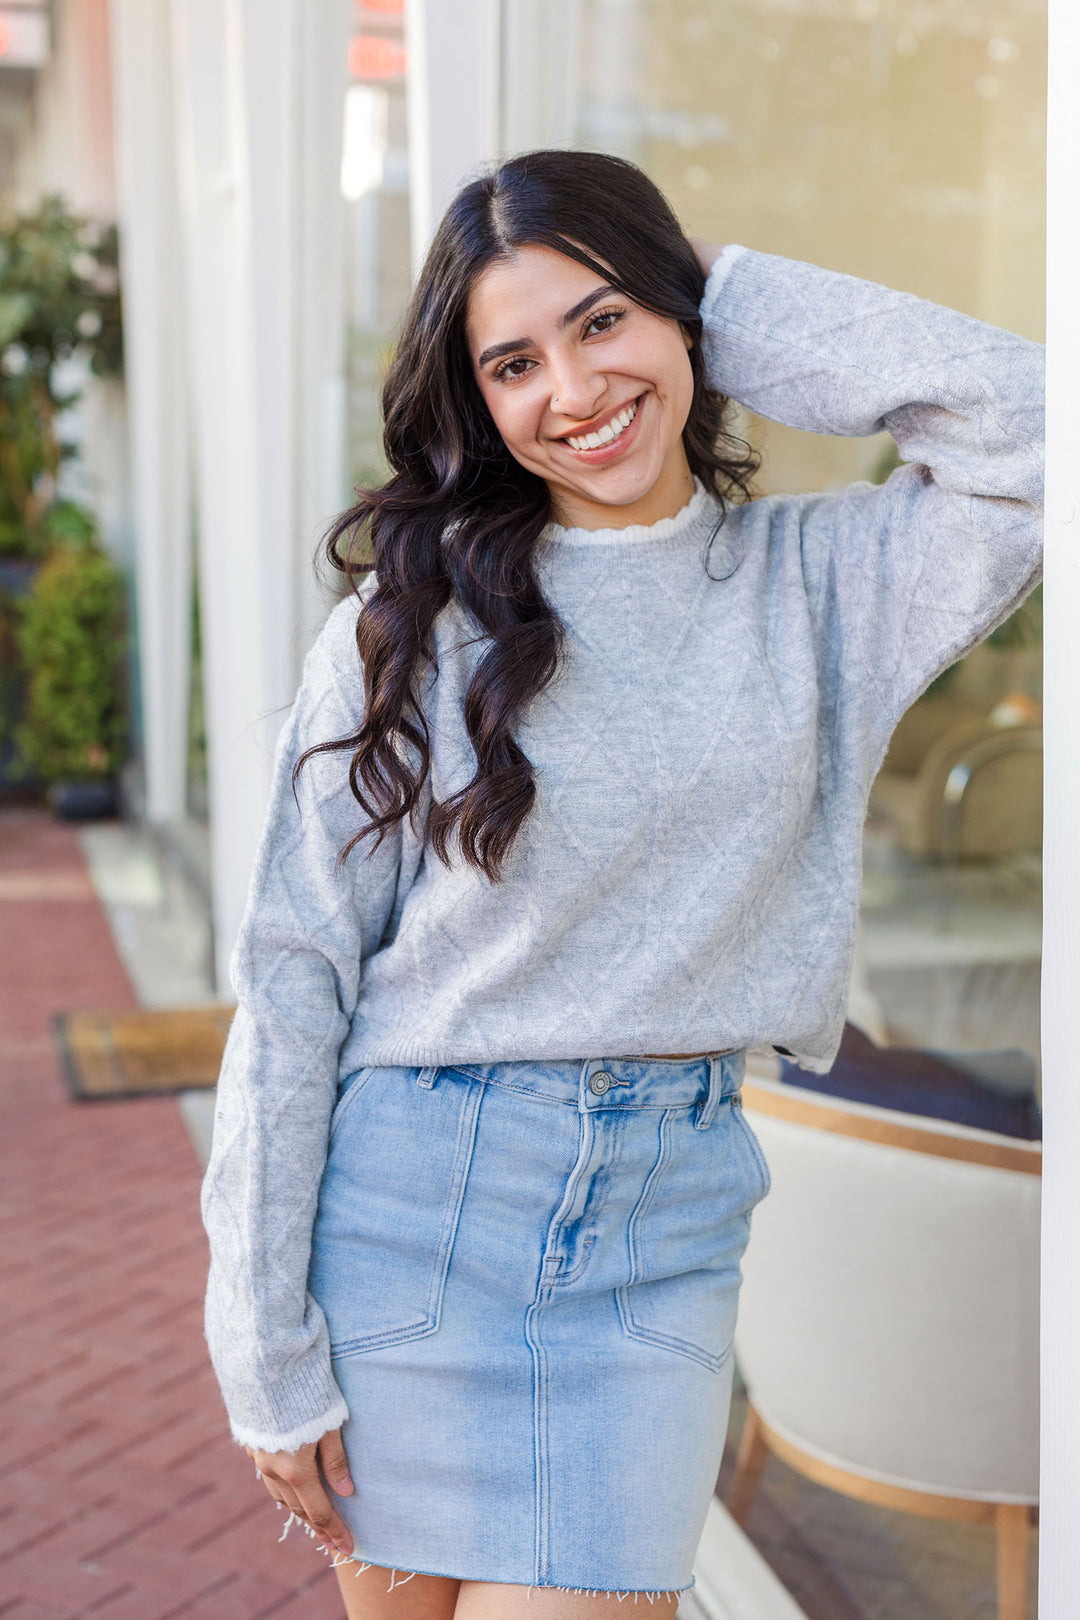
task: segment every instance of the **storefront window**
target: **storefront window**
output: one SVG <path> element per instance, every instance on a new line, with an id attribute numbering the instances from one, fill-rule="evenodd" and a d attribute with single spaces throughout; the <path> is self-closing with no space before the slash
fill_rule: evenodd
<path id="1" fill-rule="evenodd" d="M 661 185 L 692 232 L 721 242 L 735 241 L 898 286 L 1041 341 L 1044 321 L 1044 179 L 1046 12 L 1043 0 L 918 0 L 788 0 L 581 0 L 577 145 L 619 152 L 642 164 Z M 881 447 L 760 428 L 767 491 L 826 487 L 872 471 Z"/>
<path id="2" fill-rule="evenodd" d="M 577 105 L 573 143 L 630 157 L 657 179 L 691 233 L 814 262 L 906 290 L 1041 341 L 1044 333 L 1045 0 L 581 0 L 577 10 Z M 869 1019 L 887 1044 L 965 1054 L 990 1086 L 1037 1085 L 1041 882 L 1041 617 L 1038 597 L 937 683 L 903 719 L 871 798 L 855 993 L 848 1015 Z M 766 1552 L 809 1614 L 948 1615 L 993 1609 L 993 1535 L 970 1526 L 939 1526 L 867 1509 L 780 1472 L 758 1531 Z M 750 417 L 744 430 L 763 455 L 762 493 L 828 490 L 860 478 L 883 479 L 896 461 L 889 436 L 859 441 L 804 434 Z"/>

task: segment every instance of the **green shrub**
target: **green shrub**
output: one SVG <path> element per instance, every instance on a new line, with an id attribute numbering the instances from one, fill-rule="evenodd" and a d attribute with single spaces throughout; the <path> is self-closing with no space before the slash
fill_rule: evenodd
<path id="1" fill-rule="evenodd" d="M 17 634 L 22 663 L 27 675 L 26 708 L 16 737 L 21 756 L 48 783 L 64 780 L 90 780 L 115 775 L 124 757 L 126 740 L 124 691 L 125 625 L 123 577 L 111 558 L 94 542 L 59 544 L 42 566 L 25 605 Z"/>
<path id="2" fill-rule="evenodd" d="M 47 196 L 33 211 L 0 220 L 0 553 L 30 557 L 45 556 L 49 541 L 44 518 L 54 499 L 63 464 L 77 453 L 74 445 L 57 436 L 56 416 L 79 399 L 64 361 L 80 355 L 98 376 L 118 375 L 122 367 L 121 317 L 116 230 L 71 213 L 59 196 Z"/>

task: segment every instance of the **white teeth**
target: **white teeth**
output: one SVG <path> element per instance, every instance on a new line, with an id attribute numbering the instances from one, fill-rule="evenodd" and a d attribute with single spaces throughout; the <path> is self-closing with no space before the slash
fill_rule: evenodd
<path id="1" fill-rule="evenodd" d="M 566 441 L 570 447 L 576 450 L 593 449 L 608 444 L 618 437 L 633 420 L 637 411 L 637 403 L 633 402 L 597 431 L 586 435 L 568 436 Z"/>

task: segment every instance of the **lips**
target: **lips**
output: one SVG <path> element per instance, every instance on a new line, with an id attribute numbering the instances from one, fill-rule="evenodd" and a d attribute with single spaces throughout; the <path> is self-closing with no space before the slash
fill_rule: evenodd
<path id="1" fill-rule="evenodd" d="M 588 429 L 564 436 L 556 442 L 563 444 L 574 460 L 588 467 L 599 467 L 623 457 L 639 435 L 646 394 L 643 394 L 603 416 L 598 416 Z"/>
<path id="2" fill-rule="evenodd" d="M 634 420 L 639 407 L 636 400 L 621 408 L 597 428 L 589 432 L 564 436 L 564 440 L 574 451 L 595 450 L 615 442 Z"/>

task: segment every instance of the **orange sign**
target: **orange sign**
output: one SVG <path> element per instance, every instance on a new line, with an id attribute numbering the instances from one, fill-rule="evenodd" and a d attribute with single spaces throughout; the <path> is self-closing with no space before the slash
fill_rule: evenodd
<path id="1" fill-rule="evenodd" d="M 390 37 L 378 35 L 356 35 L 350 42 L 348 53 L 348 66 L 353 77 L 362 80 L 385 80 L 403 78 L 406 71 L 406 54 L 404 46 L 397 40 Z"/>

